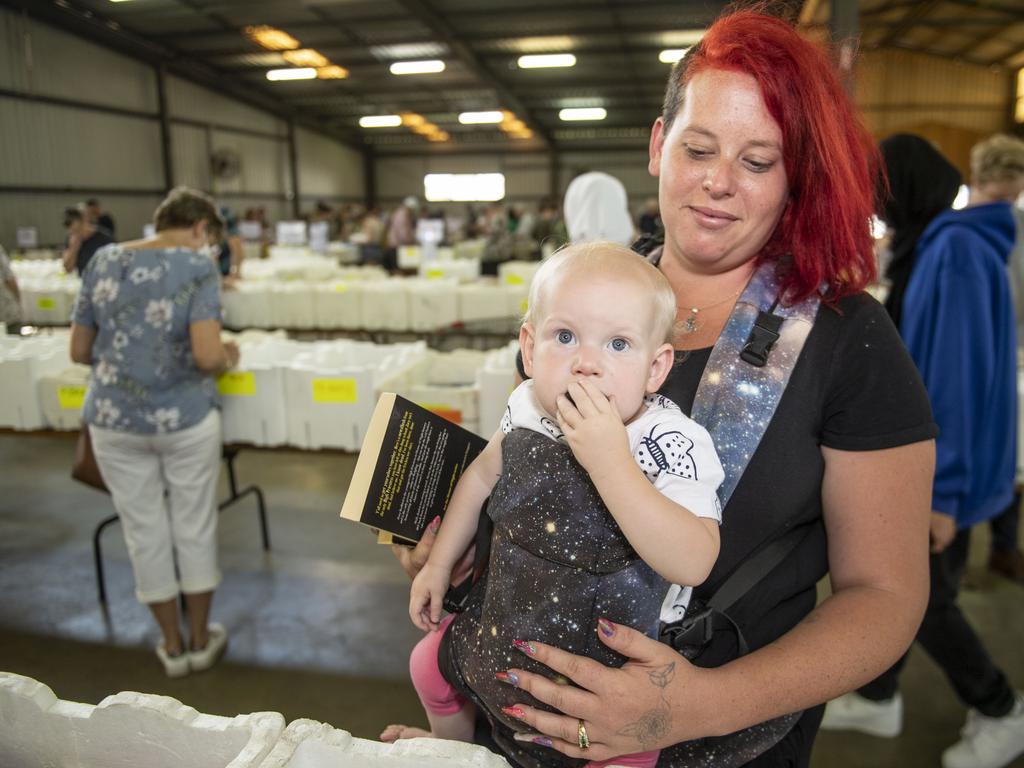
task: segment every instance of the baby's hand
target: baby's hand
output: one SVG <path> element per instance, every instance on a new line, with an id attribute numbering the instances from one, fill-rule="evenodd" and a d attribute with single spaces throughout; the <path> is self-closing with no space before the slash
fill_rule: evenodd
<path id="1" fill-rule="evenodd" d="M 411 590 L 409 611 L 411 619 L 415 626 L 424 631 L 438 630 L 442 612 L 444 596 L 449 586 L 450 578 L 450 573 L 428 561 L 414 578 Z"/>
<path id="2" fill-rule="evenodd" d="M 625 428 L 614 402 L 603 394 L 596 384 L 586 379 L 570 384 L 568 392 L 572 400 L 561 394 L 557 399 L 557 419 L 576 458 L 592 477 L 604 472 L 615 472 L 623 466 L 622 462 L 629 460 L 629 442 Z"/>

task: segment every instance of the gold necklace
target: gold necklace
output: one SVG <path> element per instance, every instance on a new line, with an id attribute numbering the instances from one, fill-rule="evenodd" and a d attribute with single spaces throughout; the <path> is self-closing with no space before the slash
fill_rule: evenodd
<path id="1" fill-rule="evenodd" d="M 742 290 L 742 288 L 718 301 L 702 307 L 690 307 L 688 308 L 677 305 L 677 309 L 688 311 L 690 314 L 682 322 L 682 329 L 683 333 L 693 333 L 702 326 L 698 319 L 698 314 L 703 311 L 716 307 L 732 299 L 740 294 Z"/>

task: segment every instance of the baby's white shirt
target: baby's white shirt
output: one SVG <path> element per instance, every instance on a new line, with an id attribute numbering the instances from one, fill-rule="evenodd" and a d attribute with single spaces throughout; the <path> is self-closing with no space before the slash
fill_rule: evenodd
<path id="1" fill-rule="evenodd" d="M 673 401 L 659 394 L 645 396 L 643 412 L 626 425 L 631 453 L 640 468 L 659 492 L 698 516 L 721 521 L 721 505 L 716 492 L 725 476 L 709 433 L 701 426 L 685 415 Z M 567 442 L 557 422 L 544 412 L 535 395 L 532 380 L 526 380 L 511 393 L 501 427 L 505 435 L 517 427 L 529 429 L 561 442 Z M 662 605 L 661 620 L 669 622 L 681 619 L 693 588 L 672 584 Z"/>

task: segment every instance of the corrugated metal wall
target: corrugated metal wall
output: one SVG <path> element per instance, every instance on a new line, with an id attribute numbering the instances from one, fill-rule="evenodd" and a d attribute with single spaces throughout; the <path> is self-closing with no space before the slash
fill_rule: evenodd
<path id="1" fill-rule="evenodd" d="M 35 226 L 44 245 L 63 243 L 62 208 L 90 196 L 99 197 L 118 222 L 118 236 L 138 237 L 160 199 L 165 184 L 159 126 L 156 72 L 152 67 L 0 7 L 0 89 L 36 98 L 0 95 L 0 242 L 11 251 L 17 226 Z M 166 80 L 174 181 L 221 195 L 221 201 L 240 213 L 249 207 L 264 206 L 272 219 L 291 217 L 287 124 L 280 118 L 170 75 Z M 362 154 L 318 134 L 299 131 L 299 186 L 303 196 L 361 200 L 364 194 Z M 239 157 L 239 172 L 232 178 L 214 178 L 210 170 L 210 152 L 227 148 Z M 69 100 L 74 104 L 48 103 L 46 99 Z"/>

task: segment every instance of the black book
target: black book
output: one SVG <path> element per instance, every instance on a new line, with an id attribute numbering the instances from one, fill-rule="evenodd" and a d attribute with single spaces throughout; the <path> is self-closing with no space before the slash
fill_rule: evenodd
<path id="1" fill-rule="evenodd" d="M 484 448 L 488 441 L 435 413 L 393 393 L 382 393 L 374 410 L 341 511 L 341 517 L 361 523 L 377 530 L 380 543 L 416 543 L 433 519 L 443 514 L 461 474 Z"/>

